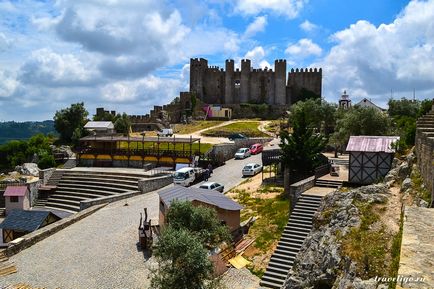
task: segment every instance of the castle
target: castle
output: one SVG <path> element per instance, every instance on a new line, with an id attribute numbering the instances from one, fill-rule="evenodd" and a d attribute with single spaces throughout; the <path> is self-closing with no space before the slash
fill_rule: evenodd
<path id="1" fill-rule="evenodd" d="M 280 106 L 285 105 L 290 105 L 301 99 L 313 97 L 321 98 L 322 84 L 322 69 L 291 69 L 287 76 L 287 65 L 286 60 L 275 60 L 275 72 L 271 69 L 252 69 L 250 60 L 246 59 L 241 60 L 241 71 L 234 68 L 234 60 L 226 60 L 225 65 L 225 70 L 221 69 L 217 66 L 208 66 L 208 60 L 201 58 L 192 58 L 190 61 L 190 92 L 195 93 L 197 97 L 205 103 L 212 104 L 230 104 L 251 103 L 275 105 Z"/>

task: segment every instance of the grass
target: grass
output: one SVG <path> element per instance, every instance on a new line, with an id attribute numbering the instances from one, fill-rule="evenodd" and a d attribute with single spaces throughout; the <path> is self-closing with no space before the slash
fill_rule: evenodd
<path id="1" fill-rule="evenodd" d="M 161 143 L 159 147 L 160 152 L 161 151 L 168 150 L 182 151 L 183 149 L 183 144 L 179 143 L 175 144 L 169 143 L 170 144 L 165 143 Z M 131 142 L 130 145 L 130 149 L 142 149 L 143 146 L 146 149 L 150 149 L 154 148 L 155 150 L 157 149 L 157 145 L 153 143 L 146 143 L 145 141 L 144 145 L 140 142 Z M 200 151 L 201 153 L 205 153 L 212 148 L 213 145 L 208 143 L 201 143 L 200 146 Z M 197 143 L 193 143 L 191 147 L 191 150 L 194 152 L 199 151 L 199 144 Z M 122 149 L 127 149 L 129 143 L 125 142 L 121 142 L 120 146 L 121 146 Z M 185 151 L 189 151 L 190 149 L 190 145 L 185 143 L 184 148 Z"/>
<path id="2" fill-rule="evenodd" d="M 227 137 L 232 134 L 239 133 L 243 134 L 248 137 L 266 137 L 269 136 L 257 129 L 261 122 L 255 121 L 251 121 L 247 122 L 237 122 L 229 124 L 228 125 L 206 131 L 201 134 L 205 136 L 216 137 Z"/>
<path id="3" fill-rule="evenodd" d="M 237 195 L 236 200 L 245 207 L 241 214 L 241 219 L 246 221 L 249 217 L 256 216 L 258 218 L 249 230 L 249 235 L 256 238 L 254 246 L 263 253 L 267 252 L 272 244 L 279 239 L 288 221 L 289 207 L 289 200 L 283 193 L 283 188 L 267 186 L 257 192 L 262 194 L 274 193 L 279 193 L 278 197 L 266 199 L 252 196 L 252 194 L 244 190 L 234 190 Z"/>
<path id="4" fill-rule="evenodd" d="M 275 134 L 275 133 L 279 132 L 280 128 L 280 126 L 281 120 L 271 120 L 265 127 L 265 128 L 267 131 Z"/>
<path id="5" fill-rule="evenodd" d="M 390 272 L 389 276 L 392 277 L 396 277 L 398 276 L 398 272 L 400 260 L 400 252 L 402 240 L 403 228 L 403 220 L 404 214 L 405 213 L 401 212 L 400 225 L 400 229 L 398 233 L 393 237 L 392 242 L 392 246 L 391 250 L 392 260 L 390 268 Z M 396 280 L 395 282 L 391 281 L 389 284 L 389 289 L 393 289 L 396 288 Z"/>
<path id="6" fill-rule="evenodd" d="M 182 134 L 189 134 L 204 129 L 214 126 L 218 125 L 224 122 L 225 121 L 193 121 L 192 123 L 188 124 L 177 124 L 174 131 L 177 133 Z"/>
<path id="7" fill-rule="evenodd" d="M 425 201 L 429 204 L 431 204 L 431 195 L 429 191 L 423 185 L 423 179 L 418 168 L 417 168 L 413 170 L 412 169 L 411 179 L 414 185 L 414 190 L 417 196 L 424 200 Z"/>
<path id="8" fill-rule="evenodd" d="M 373 209 L 374 205 L 364 203 L 360 201 L 354 201 L 353 203 L 359 210 L 361 217 L 361 223 L 360 227 L 352 228 L 348 234 L 343 237 L 338 237 L 342 242 L 342 250 L 343 254 L 351 258 L 357 265 L 358 276 L 363 279 L 368 279 L 377 276 L 387 276 L 393 271 L 391 258 L 390 249 L 395 250 L 395 256 L 397 249 L 392 245 L 396 237 L 387 232 L 383 224 L 379 224 L 380 217 Z M 396 258 L 392 253 L 392 258 Z M 399 262 L 399 253 L 398 255 L 398 264 Z M 380 226 L 375 226 L 375 224 Z"/>

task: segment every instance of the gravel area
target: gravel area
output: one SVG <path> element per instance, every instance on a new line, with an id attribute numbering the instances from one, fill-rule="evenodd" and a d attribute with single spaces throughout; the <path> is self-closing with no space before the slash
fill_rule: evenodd
<path id="1" fill-rule="evenodd" d="M 158 218 L 158 195 L 156 191 L 148 194 L 112 203 L 88 217 L 72 225 L 10 258 L 16 264 L 18 272 L 0 279 L 0 288 L 22 282 L 34 287 L 55 288 L 148 288 L 150 283 L 148 276 L 150 266 L 154 266 L 153 258 L 148 260 L 138 248 L 138 229 L 140 218 L 140 213 L 146 205 L 148 209 L 148 215 L 156 222 Z"/>
<path id="2" fill-rule="evenodd" d="M 253 275 L 249 270 L 245 268 L 239 269 L 233 268 L 231 267 L 222 277 L 221 281 L 223 286 L 228 289 L 255 289 L 260 288 L 259 284 L 260 280 L 257 276 Z"/>

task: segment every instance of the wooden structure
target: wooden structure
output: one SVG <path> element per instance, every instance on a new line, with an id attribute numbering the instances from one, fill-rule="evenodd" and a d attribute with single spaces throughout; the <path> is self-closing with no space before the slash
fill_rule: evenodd
<path id="1" fill-rule="evenodd" d="M 147 208 L 144 208 L 144 213 L 145 217 L 143 221 L 143 216 L 141 212 L 140 215 L 140 222 L 138 231 L 139 233 L 139 243 L 142 249 L 151 250 L 153 242 L 153 237 L 151 224 L 151 220 L 148 221 Z"/>
<path id="2" fill-rule="evenodd" d="M 395 136 L 351 136 L 346 151 L 350 154 L 349 163 L 349 182 L 354 184 L 367 185 L 379 180 L 385 176 L 391 168 L 393 158 L 395 150 L 393 147 L 393 143 L 399 142 L 399 137 Z"/>
<path id="3" fill-rule="evenodd" d="M 99 136 L 95 135 L 81 138 L 79 147 L 76 152 L 78 163 L 85 166 L 118 167 L 132 167 L 143 168 L 144 164 L 149 163 L 154 163 L 158 165 L 166 165 L 173 166 L 177 163 L 191 164 L 195 156 L 201 157 L 200 148 L 200 138 L 155 137 L 134 137 L 118 135 L 113 135 Z"/>
<path id="4" fill-rule="evenodd" d="M 48 211 L 36 211 L 32 210 L 28 211 L 24 210 L 18 210 L 16 209 L 11 211 L 0 225 L 0 229 L 2 229 L 3 238 L 3 242 L 6 243 L 10 242 L 17 238 L 50 224 L 60 219 L 61 218 L 52 213 Z"/>

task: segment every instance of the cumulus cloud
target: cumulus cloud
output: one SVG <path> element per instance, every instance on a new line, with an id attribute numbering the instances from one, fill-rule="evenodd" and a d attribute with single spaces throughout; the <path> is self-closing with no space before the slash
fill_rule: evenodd
<path id="1" fill-rule="evenodd" d="M 329 93 L 335 93 L 345 87 L 353 91 L 357 91 L 362 95 L 368 95 L 384 99 L 388 97 L 391 89 L 395 92 L 409 92 L 414 88 L 419 91 L 433 90 L 434 84 L 434 75 L 431 70 L 434 65 L 434 25 L 432 20 L 434 16 L 434 1 L 412 1 L 392 23 L 376 26 L 366 21 L 359 21 L 346 29 L 335 33 L 332 37 L 336 44 L 318 65 L 324 67 L 324 90 Z"/>
<path id="2" fill-rule="evenodd" d="M 321 47 L 320 47 L 310 39 L 305 38 L 300 40 L 296 43 L 290 45 L 286 48 L 285 53 L 292 57 L 299 58 L 305 58 L 309 56 L 320 56 L 322 52 L 322 51 Z"/>
<path id="3" fill-rule="evenodd" d="M 8 39 L 7 39 L 6 35 L 0 32 L 0 52 L 4 51 L 9 48 L 10 48 L 10 47 L 12 43 L 12 41 Z"/>
<path id="4" fill-rule="evenodd" d="M 22 66 L 19 71 L 18 79 L 25 84 L 31 84 L 50 87 L 69 86 L 78 86 L 94 84 L 97 80 L 98 76 L 97 72 L 93 71 L 91 66 L 87 66 L 79 59 L 75 55 L 69 54 L 58 54 L 48 49 L 39 49 L 41 50 L 34 51 L 29 59 Z"/>
<path id="5" fill-rule="evenodd" d="M 15 91 L 19 84 L 14 74 L 9 71 L 1 71 L 0 69 L 0 99 L 10 97 Z"/>
<path id="6" fill-rule="evenodd" d="M 253 36 L 258 33 L 264 31 L 267 24 L 267 17 L 265 16 L 257 16 L 254 21 L 248 25 L 244 33 L 244 37 L 248 38 Z"/>
<path id="7" fill-rule="evenodd" d="M 262 12 L 272 12 L 275 14 L 283 15 L 291 19 L 297 17 L 300 12 L 304 6 L 308 1 L 306 0 L 237 0 L 235 6 L 235 10 L 240 13 L 250 15 L 256 15 Z"/>
<path id="8" fill-rule="evenodd" d="M 300 24 L 300 28 L 304 31 L 307 32 L 311 32 L 317 30 L 319 27 L 316 25 L 307 20 L 306 20 Z"/>
<path id="9" fill-rule="evenodd" d="M 258 46 L 247 52 L 244 56 L 245 59 L 250 59 L 251 61 L 251 65 L 256 68 L 258 67 L 263 68 L 267 67 L 268 68 L 272 68 L 272 66 L 265 58 L 266 54 L 264 49 L 262 46 Z"/>

